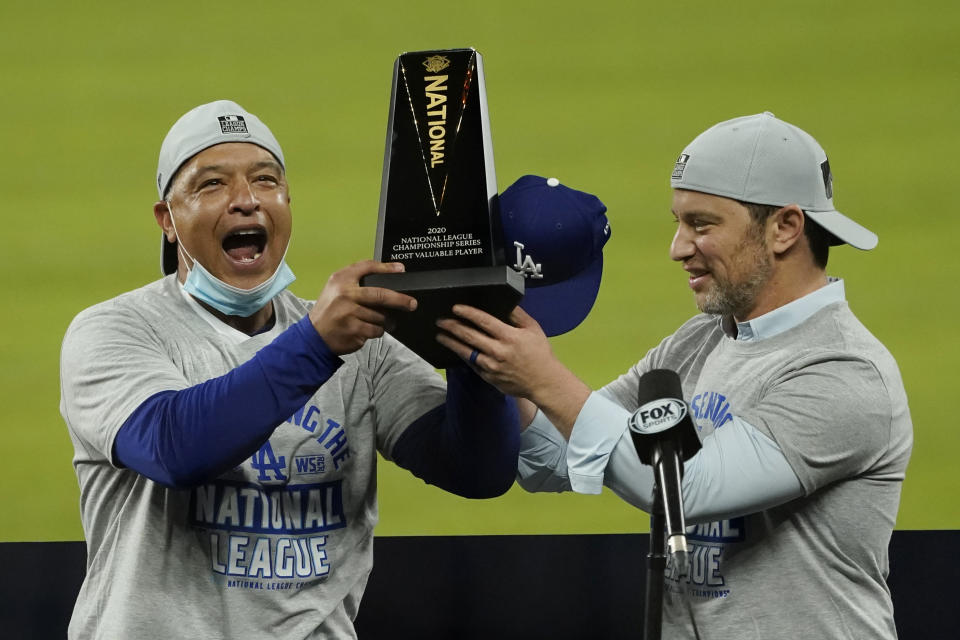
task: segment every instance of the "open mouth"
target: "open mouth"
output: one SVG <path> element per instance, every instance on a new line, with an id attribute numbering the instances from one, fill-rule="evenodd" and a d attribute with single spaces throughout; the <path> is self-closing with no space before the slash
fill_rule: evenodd
<path id="1" fill-rule="evenodd" d="M 264 229 L 244 229 L 229 233 L 222 241 L 222 247 L 225 253 L 233 260 L 240 263 L 251 263 L 255 261 L 263 254 L 267 241 L 267 235 Z"/>

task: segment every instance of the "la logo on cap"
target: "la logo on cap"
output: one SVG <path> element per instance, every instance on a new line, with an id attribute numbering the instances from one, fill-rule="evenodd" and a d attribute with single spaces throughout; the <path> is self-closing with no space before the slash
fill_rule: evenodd
<path id="1" fill-rule="evenodd" d="M 525 278 L 541 279 L 544 277 L 542 271 L 542 264 L 536 263 L 529 254 L 523 256 L 523 252 L 525 245 L 518 241 L 514 241 L 514 245 L 516 249 L 516 263 L 512 265 L 515 270 L 523 274 Z"/>
<path id="2" fill-rule="evenodd" d="M 594 195 L 573 189 L 560 183 L 557 178 L 545 178 L 528 174 L 520 178 L 502 193 L 499 199 L 501 219 L 505 246 L 514 246 L 515 262 L 510 266 L 525 277 L 525 291 L 519 306 L 537 321 L 547 336 L 556 336 L 571 330 L 582 322 L 591 310 L 598 293 L 603 265 L 602 248 L 610 236 L 610 226 L 605 214 L 606 206 Z"/>

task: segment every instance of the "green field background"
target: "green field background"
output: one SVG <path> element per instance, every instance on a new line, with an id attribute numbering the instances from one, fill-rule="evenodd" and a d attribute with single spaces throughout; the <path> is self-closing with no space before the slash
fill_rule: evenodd
<path id="1" fill-rule="evenodd" d="M 5 245 L 0 343 L 1 460 L 0 541 L 82 539 L 71 445 L 58 410 L 60 341 L 71 318 L 84 307 L 159 278 L 159 233 L 151 213 L 158 146 L 174 119 L 198 103 L 231 97 L 267 121 L 283 145 L 292 190 L 295 232 L 288 259 L 298 276 L 293 292 L 316 298 L 330 272 L 373 253 L 392 64 L 401 51 L 474 46 L 484 57 L 499 189 L 526 173 L 559 177 L 565 184 L 597 194 L 607 205 L 613 233 L 605 252 L 604 281 L 593 313 L 575 332 L 553 340 L 555 351 L 588 383 L 598 387 L 618 375 L 696 310 L 683 273 L 666 255 L 673 228 L 668 177 L 677 154 L 692 137 L 716 121 L 766 110 L 803 127 L 823 143 L 832 161 L 837 207 L 879 233 L 880 247 L 866 254 L 844 246 L 832 252 L 829 273 L 846 278 L 850 305 L 900 361 L 915 424 L 915 447 L 904 488 L 898 528 L 960 528 L 957 419 L 958 305 L 957 210 L 960 83 L 960 5 L 956 1 L 895 3 L 854 1 L 531 2 L 495 0 L 451 2 L 118 2 L 5 2 L 0 9 L 0 187 Z M 648 518 L 612 496 L 530 495 L 515 487 L 505 497 L 480 503 L 449 496 L 385 462 L 380 469 L 381 522 L 378 535 L 645 532 Z"/>

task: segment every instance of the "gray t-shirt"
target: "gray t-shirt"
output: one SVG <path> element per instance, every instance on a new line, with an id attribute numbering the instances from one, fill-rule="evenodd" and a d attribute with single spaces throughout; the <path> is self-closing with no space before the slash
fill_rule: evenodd
<path id="1" fill-rule="evenodd" d="M 737 342 L 724 334 L 716 316 L 697 315 L 650 352 L 637 365 L 603 390 L 630 412 L 637 408 L 638 377 L 654 367 L 677 370 L 701 440 L 737 416 L 775 440 L 801 483 L 804 496 L 775 507 L 718 522 L 689 526 L 691 569 L 689 577 L 679 578 L 668 570 L 664 601 L 664 638 L 694 638 L 684 598 L 689 598 L 701 639 L 839 638 L 896 638 L 888 586 L 888 547 L 898 508 L 901 488 L 912 444 L 912 426 L 903 384 L 894 359 L 854 316 L 845 301 L 826 306 L 798 325 L 770 338 L 753 342 Z"/>
<path id="2" fill-rule="evenodd" d="M 113 442 L 121 425 L 144 400 L 161 391 L 183 389 L 226 373 L 246 361 L 309 311 L 310 303 L 284 291 L 274 301 L 276 325 L 265 333 L 250 337 L 219 322 L 183 293 L 173 275 L 80 312 L 64 338 L 61 366 L 61 409 L 76 451 L 73 460 L 80 486 L 82 522 L 88 547 L 87 575 L 74 608 L 68 637 L 104 639 L 333 638 L 355 637 L 353 622 L 372 564 L 373 528 L 377 521 L 376 451 L 387 457 L 408 424 L 445 400 L 445 384 L 435 370 L 389 336 L 367 342 L 358 352 L 343 357 L 344 364 L 250 459 L 213 480 L 189 490 L 168 489 L 128 469 L 118 468 L 112 457 Z"/>

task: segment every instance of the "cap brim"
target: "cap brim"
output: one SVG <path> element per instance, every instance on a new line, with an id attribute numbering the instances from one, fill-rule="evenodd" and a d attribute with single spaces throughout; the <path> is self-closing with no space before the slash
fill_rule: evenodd
<path id="1" fill-rule="evenodd" d="M 837 211 L 815 211 L 805 210 L 806 215 L 841 241 L 861 250 L 870 250 L 877 246 L 879 236 Z"/>
<path id="2" fill-rule="evenodd" d="M 539 287 L 527 287 L 520 306 L 539 323 L 547 336 L 556 336 L 568 332 L 577 326 L 587 317 L 597 297 L 602 274 L 603 258 L 602 254 L 586 268 L 574 276 L 556 284 Z"/>

